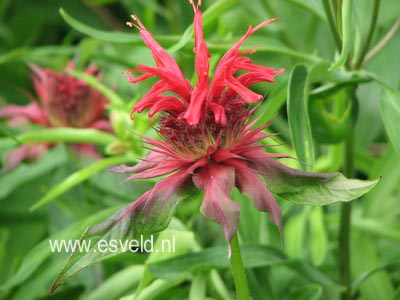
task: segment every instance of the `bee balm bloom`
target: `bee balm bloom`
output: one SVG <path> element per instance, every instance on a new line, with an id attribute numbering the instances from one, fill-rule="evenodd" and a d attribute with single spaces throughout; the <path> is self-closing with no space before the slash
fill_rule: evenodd
<path id="1" fill-rule="evenodd" d="M 151 178 L 170 174 L 167 178 L 163 179 L 150 191 L 133 204 L 128 213 L 138 209 L 151 211 L 153 206 L 162 207 L 174 202 L 173 196 L 193 182 L 196 187 L 204 191 L 204 198 L 200 210 L 205 216 L 217 222 L 223 226 L 225 238 L 229 242 L 237 230 L 239 215 L 239 204 L 231 199 L 230 195 L 234 186 L 249 196 L 260 211 L 269 212 L 272 220 L 281 228 L 281 212 L 274 198 L 259 177 L 265 169 L 268 173 L 268 164 L 272 158 L 280 158 L 284 155 L 266 153 L 258 142 L 268 136 L 261 131 L 266 127 L 253 128 L 249 120 L 253 112 L 247 105 L 261 101 L 264 97 L 249 89 L 250 85 L 260 82 L 273 82 L 275 76 L 284 71 L 254 64 L 246 55 L 254 52 L 254 50 L 240 51 L 240 47 L 247 38 L 258 30 L 274 21 L 274 19 L 263 22 L 254 28 L 250 26 L 244 36 L 222 57 L 217 66 L 212 80 L 209 76 L 209 51 L 203 38 L 202 25 L 202 15 L 198 7 L 191 2 L 194 8 L 195 60 L 195 67 L 198 79 L 196 85 L 192 86 L 182 73 L 176 62 L 154 39 L 137 17 L 133 16 L 135 23 L 127 23 L 132 27 L 136 27 L 156 62 L 156 66 L 140 66 L 127 72 L 129 81 L 135 83 L 154 76 L 160 79 L 133 108 L 132 114 L 149 108 L 149 117 L 161 111 L 159 132 L 163 141 L 146 138 L 146 142 L 152 146 L 147 158 L 133 167 L 122 166 L 114 168 L 114 172 L 128 172 L 137 173 L 126 180 Z M 132 73 L 142 73 L 138 76 L 133 78 Z M 246 71 L 237 77 L 237 71 Z"/>
<path id="2" fill-rule="evenodd" d="M 93 89 L 84 82 L 73 77 L 64 72 L 59 74 L 49 69 L 42 69 L 34 64 L 32 68 L 34 72 L 33 81 L 36 93 L 40 101 L 32 103 L 26 106 L 10 105 L 0 108 L 0 118 L 5 117 L 9 118 L 11 123 L 27 122 L 37 124 L 46 127 L 62 127 L 93 128 L 107 131 L 111 131 L 111 126 L 108 120 L 104 117 L 105 107 L 108 102 L 100 93 Z M 13 167 L 26 158 L 31 159 L 36 159 L 45 153 L 50 146 L 49 144 L 38 143 L 24 145 L 10 154 L 7 160 L 7 168 Z M 73 145 L 81 153 L 96 154 L 94 146 L 87 144 Z M 91 66 L 85 71 L 89 74 L 94 75 L 98 73 L 97 68 Z M 72 62 L 68 67 L 73 68 Z"/>

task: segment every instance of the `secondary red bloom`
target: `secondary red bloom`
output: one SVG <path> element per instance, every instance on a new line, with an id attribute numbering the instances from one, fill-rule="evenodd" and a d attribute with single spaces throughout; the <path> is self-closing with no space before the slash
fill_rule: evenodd
<path id="1" fill-rule="evenodd" d="M 170 200 L 163 194 L 167 183 L 169 194 L 181 189 L 191 182 L 200 189 L 205 190 L 201 211 L 205 216 L 221 224 L 224 230 L 225 238 L 229 242 L 237 230 L 239 215 L 239 204 L 230 198 L 233 187 L 237 186 L 241 191 L 249 196 L 260 211 L 269 212 L 272 220 L 281 228 L 281 212 L 275 200 L 260 177 L 267 168 L 270 162 L 275 163 L 271 158 L 280 158 L 286 156 L 264 152 L 264 147 L 257 142 L 269 136 L 263 132 L 264 127 L 253 128 L 254 124 L 249 121 L 253 111 L 247 105 L 261 101 L 263 97 L 249 89 L 250 85 L 260 82 L 274 82 L 274 76 L 284 71 L 254 64 L 245 54 L 252 54 L 254 50 L 240 51 L 241 44 L 252 34 L 276 19 L 268 20 L 255 27 L 250 27 L 243 37 L 222 57 L 216 68 L 211 83 L 209 76 L 209 51 L 203 38 L 202 25 L 202 15 L 198 7 L 191 1 L 194 9 L 195 59 L 195 67 L 198 79 L 196 86 L 192 87 L 172 57 L 154 39 L 137 17 L 133 16 L 135 22 L 127 25 L 137 27 L 145 43 L 149 48 L 156 63 L 155 67 L 141 65 L 127 72 L 130 82 L 136 83 L 155 75 L 160 79 L 133 108 L 133 113 L 149 109 L 149 117 L 162 110 L 159 131 L 163 141 L 147 138 L 146 142 L 152 146 L 147 158 L 133 167 L 121 166 L 113 169 L 117 172 L 128 172 L 137 173 L 126 180 L 149 178 L 172 174 L 158 183 L 154 188 L 135 202 L 128 212 L 132 212 L 143 204 L 147 207 L 146 211 L 152 211 L 152 205 L 163 206 Z M 143 73 L 137 77 L 132 77 L 130 73 Z M 240 75 L 236 76 L 237 71 L 246 71 Z"/>
<path id="2" fill-rule="evenodd" d="M 108 120 L 104 117 L 105 107 L 108 102 L 100 93 L 93 89 L 84 82 L 73 77 L 65 72 L 59 73 L 49 69 L 43 69 L 35 65 L 30 66 L 34 72 L 33 79 L 34 87 L 40 102 L 35 101 L 26 106 L 10 105 L 0 108 L 0 118 L 8 117 L 12 124 L 27 122 L 37 124 L 46 127 L 64 127 L 93 128 L 107 131 L 111 131 L 111 126 Z M 7 159 L 7 168 L 14 167 L 26 158 L 34 160 L 43 155 L 51 145 L 49 144 L 38 143 L 34 144 L 25 145 L 12 152 Z M 93 155 L 97 155 L 93 145 L 83 144 L 74 146 L 79 153 L 85 153 Z M 97 68 L 92 66 L 85 71 L 89 74 L 94 75 L 98 73 Z M 69 63 L 68 68 L 74 68 L 73 64 Z"/>

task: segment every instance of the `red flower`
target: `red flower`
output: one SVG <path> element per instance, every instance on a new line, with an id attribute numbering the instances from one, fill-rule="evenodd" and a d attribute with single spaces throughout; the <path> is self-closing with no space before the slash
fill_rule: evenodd
<path id="1" fill-rule="evenodd" d="M 127 214 L 132 213 L 140 207 L 148 212 L 157 211 L 153 206 L 162 207 L 168 204 L 171 196 L 184 188 L 191 182 L 197 187 L 205 191 L 201 211 L 205 216 L 221 224 L 224 230 L 225 238 L 229 242 L 237 230 L 239 215 L 239 204 L 229 198 L 234 186 L 249 196 L 260 211 L 269 212 L 272 220 L 281 228 L 281 212 L 275 200 L 260 178 L 264 170 L 268 171 L 268 166 L 272 158 L 280 158 L 286 156 L 266 153 L 258 142 L 268 136 L 261 131 L 266 127 L 252 128 L 253 124 L 248 122 L 253 112 L 246 105 L 261 101 L 263 96 L 251 91 L 248 86 L 260 82 L 274 82 L 274 76 L 284 71 L 257 65 L 244 55 L 254 53 L 254 50 L 239 51 L 240 47 L 247 38 L 256 31 L 275 20 L 268 20 L 255 27 L 250 27 L 243 37 L 224 55 L 217 66 L 211 83 L 209 77 L 209 51 L 203 38 L 202 25 L 202 13 L 191 1 L 194 9 L 195 56 L 195 67 L 198 79 L 196 86 L 192 87 L 174 60 L 154 39 L 137 17 L 133 16 L 134 22 L 127 25 L 137 27 L 145 43 L 149 48 L 156 63 L 155 67 L 141 65 L 127 72 L 129 81 L 135 83 L 156 75 L 160 79 L 133 108 L 133 113 L 149 109 L 149 117 L 162 110 L 159 132 L 164 141 L 145 138 L 152 147 L 148 157 L 133 167 L 121 166 L 114 168 L 114 172 L 131 172 L 136 174 L 125 180 L 149 178 L 172 174 L 158 183 L 153 189 L 145 194 L 128 209 Z M 130 73 L 144 73 L 137 77 L 131 77 Z M 239 76 L 234 75 L 240 70 L 247 71 Z"/>
<path id="2" fill-rule="evenodd" d="M 107 131 L 111 131 L 111 126 L 108 120 L 104 118 L 105 108 L 108 102 L 100 93 L 93 89 L 84 82 L 68 75 L 65 71 L 59 74 L 49 69 L 42 69 L 38 66 L 32 65 L 31 67 L 34 72 L 33 81 L 36 93 L 40 101 L 32 103 L 26 106 L 10 105 L 0 108 L 0 118 L 7 117 L 12 124 L 27 122 L 37 124 L 46 127 L 63 127 L 94 128 Z M 11 153 L 8 158 L 6 168 L 11 168 L 17 165 L 24 159 L 36 159 L 43 155 L 51 145 L 42 143 L 40 144 L 31 144 L 22 146 Z M 73 146 L 80 153 L 85 153 L 93 155 L 97 155 L 96 151 L 93 145 L 83 144 Z M 92 66 L 85 71 L 89 74 L 95 75 L 98 72 L 96 67 Z M 69 63 L 68 68 L 74 68 L 73 64 Z"/>

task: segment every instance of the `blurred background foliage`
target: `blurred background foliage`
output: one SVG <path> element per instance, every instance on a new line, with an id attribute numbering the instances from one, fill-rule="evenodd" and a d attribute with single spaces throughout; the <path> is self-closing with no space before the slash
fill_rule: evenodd
<path id="1" fill-rule="evenodd" d="M 48 296 L 51 283 L 66 259 L 66 254 L 51 254 L 47 239 L 74 239 L 79 237 L 87 226 L 100 222 L 123 205 L 136 199 L 156 181 L 141 181 L 118 185 L 125 177 L 107 172 L 107 168 L 123 162 L 132 164 L 146 154 L 136 133 L 156 137 L 153 127 L 140 114 L 134 122 L 128 119 L 132 104 L 140 98 L 153 82 L 130 85 L 121 72 L 135 67 L 137 63 L 153 64 L 150 53 L 141 41 L 137 31 L 126 26 L 131 13 L 138 15 L 157 40 L 172 53 L 188 78 L 193 78 L 193 39 L 192 30 L 193 10 L 186 0 L 88 0 L 84 1 L 38 0 L 1 0 L 0 8 L 0 103 L 28 104 L 35 97 L 28 65 L 32 63 L 59 71 L 72 59 L 80 71 L 93 62 L 100 70 L 102 86 L 95 82 L 94 86 L 115 98 L 107 109 L 115 130 L 115 140 L 98 146 L 105 159 L 98 162 L 79 160 L 61 143 L 38 162 L 23 164 L 12 170 L 0 173 L 0 298 L 21 300 L 38 299 L 135 299 L 134 293 L 140 285 L 142 292 L 136 299 L 234 299 L 234 289 L 226 254 L 226 245 L 220 227 L 204 218 L 199 212 L 200 198 L 196 197 L 181 203 L 170 226 L 161 236 L 176 234 L 179 251 L 166 257 L 159 254 L 123 254 L 84 270 L 64 285 L 54 295 Z M 282 133 L 271 142 L 280 145 L 270 150 L 296 156 L 288 124 L 286 105 L 289 75 L 292 67 L 301 62 L 308 69 L 307 88 L 311 129 L 314 137 L 315 171 L 333 172 L 342 170 L 346 126 L 355 121 L 355 176 L 361 179 L 382 177 L 381 183 L 371 192 L 354 203 L 351 242 L 354 295 L 357 300 L 400 299 L 400 153 L 395 140 L 400 134 L 400 113 L 394 116 L 389 108 L 388 125 L 384 125 L 386 113 L 381 113 L 380 105 L 383 97 L 391 97 L 395 107 L 399 108 L 400 58 L 400 34 L 396 31 L 378 53 L 368 51 L 366 63 L 361 68 L 327 70 L 339 56 L 320 0 L 219 0 L 203 2 L 205 36 L 212 54 L 211 65 L 215 64 L 221 56 L 245 31 L 249 24 L 255 25 L 269 18 L 278 17 L 279 21 L 257 32 L 245 45 L 258 47 L 252 58 L 261 65 L 287 69 L 274 84 L 259 84 L 253 88 L 267 97 L 261 106 L 259 124 L 271 122 L 270 131 Z M 340 287 L 337 282 L 339 206 L 306 207 L 280 201 L 283 210 L 286 247 L 282 249 L 278 232 L 266 214 L 260 214 L 246 198 L 237 194 L 233 196 L 241 203 L 240 236 L 248 278 L 253 299 L 339 299 Z M 348 33 L 350 65 L 356 66 L 368 33 L 374 1 L 354 0 Z M 398 0 L 381 0 L 376 29 L 368 50 L 373 49 L 391 29 L 398 29 L 400 10 Z M 20 137 L 21 131 L 0 121 L 0 149 L 2 157 L 16 145 L 12 137 Z M 357 121 L 344 117 L 347 107 L 342 95 L 355 82 L 359 106 Z M 39 201 L 43 204 L 34 211 L 29 209 Z M 37 127 L 28 127 L 24 132 L 36 131 Z M 298 161 L 287 162 L 300 169 Z M 383 92 L 382 86 L 391 90 L 392 94 Z M 333 120 L 330 127 L 324 123 L 328 119 Z"/>

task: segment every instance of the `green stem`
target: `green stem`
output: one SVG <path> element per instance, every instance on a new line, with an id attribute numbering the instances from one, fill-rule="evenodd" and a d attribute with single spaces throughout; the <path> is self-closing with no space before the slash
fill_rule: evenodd
<path id="1" fill-rule="evenodd" d="M 23 133 L 15 137 L 20 143 L 24 144 L 32 142 L 55 142 L 78 143 L 89 143 L 101 145 L 107 145 L 117 140 L 114 136 L 108 133 L 94 129 L 72 128 L 58 128 L 53 128 L 37 130 Z"/>
<path id="2" fill-rule="evenodd" d="M 400 27 L 400 17 L 385 35 L 369 52 L 365 55 L 364 63 L 368 62 L 370 60 L 378 53 L 382 50 L 393 37 L 396 33 L 397 31 Z"/>
<path id="3" fill-rule="evenodd" d="M 342 300 L 351 300 L 352 298 L 351 266 L 350 244 L 351 220 L 352 202 L 347 203 L 342 203 L 341 206 L 340 225 L 339 234 L 339 263 L 340 283 L 346 288 L 342 296 Z M 346 141 L 345 146 L 345 153 L 344 174 L 348 177 L 354 177 L 354 132 L 352 131 L 349 135 Z"/>
<path id="4" fill-rule="evenodd" d="M 380 0 L 374 0 L 374 4 L 372 17 L 367 37 L 361 53 L 355 65 L 355 69 L 359 69 L 362 65 L 364 61 L 364 59 L 367 53 L 373 37 L 376 27 L 378 17 L 379 13 L 380 4 Z"/>
<path id="5" fill-rule="evenodd" d="M 231 241 L 231 258 L 230 256 L 232 270 L 237 294 L 237 300 L 249 300 L 250 296 L 247 281 L 245 272 L 242 260 L 237 234 L 235 234 Z"/>

